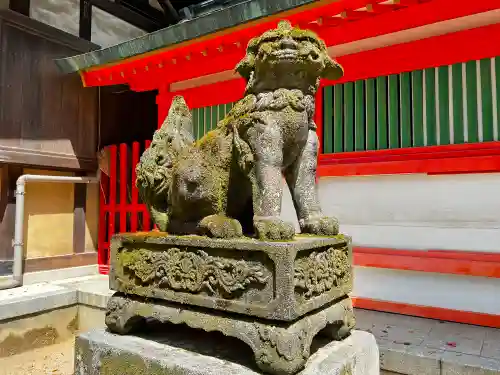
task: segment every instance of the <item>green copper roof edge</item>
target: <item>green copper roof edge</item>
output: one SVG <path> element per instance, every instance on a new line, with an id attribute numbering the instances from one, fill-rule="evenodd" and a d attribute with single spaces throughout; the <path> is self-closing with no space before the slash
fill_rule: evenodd
<path id="1" fill-rule="evenodd" d="M 180 24 L 176 24 L 143 36 L 106 48 L 54 61 L 62 73 L 71 73 L 91 68 L 96 66 L 115 62 L 193 39 L 244 23 L 282 12 L 311 3 L 318 0 L 250 0 L 224 9 L 207 14 Z"/>

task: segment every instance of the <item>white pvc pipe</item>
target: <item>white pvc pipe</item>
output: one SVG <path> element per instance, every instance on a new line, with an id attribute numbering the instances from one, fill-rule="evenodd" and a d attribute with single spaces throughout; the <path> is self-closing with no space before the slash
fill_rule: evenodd
<path id="1" fill-rule="evenodd" d="M 13 272 L 12 278 L 4 281 L 0 283 L 0 289 L 7 289 L 17 287 L 23 285 L 23 272 L 24 250 L 24 210 L 25 184 L 29 181 L 67 183 L 98 183 L 100 176 L 100 170 L 96 177 L 84 177 L 62 176 L 40 175 L 32 175 L 28 174 L 20 176 L 16 183 L 16 200 L 15 221 L 14 238 L 12 243 L 14 251 Z"/>

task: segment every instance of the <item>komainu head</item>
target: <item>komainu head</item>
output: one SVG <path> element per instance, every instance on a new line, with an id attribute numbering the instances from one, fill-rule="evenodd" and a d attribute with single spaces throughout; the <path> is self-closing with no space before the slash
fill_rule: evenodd
<path id="1" fill-rule="evenodd" d="M 247 49 L 247 54 L 236 67 L 236 71 L 248 82 L 247 93 L 255 93 L 282 88 L 292 89 L 296 88 L 308 91 L 315 91 L 315 87 L 319 81 L 319 78 L 338 79 L 343 75 L 342 67 L 329 57 L 325 43 L 312 31 L 293 28 L 288 21 L 281 21 L 276 29 L 267 31 L 260 36 L 250 40 Z"/>

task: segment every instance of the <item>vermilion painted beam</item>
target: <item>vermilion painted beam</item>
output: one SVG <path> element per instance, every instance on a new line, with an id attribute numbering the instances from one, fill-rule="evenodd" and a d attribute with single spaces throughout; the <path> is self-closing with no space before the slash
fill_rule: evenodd
<path id="1" fill-rule="evenodd" d="M 393 160 L 387 158 L 398 157 L 405 159 L 412 159 L 412 155 L 427 155 L 433 158 L 437 158 L 459 156 L 464 156 L 466 152 L 469 155 L 480 156 L 500 153 L 500 141 L 492 141 L 490 142 L 455 144 L 440 146 L 431 146 L 391 149 L 347 152 L 324 155 L 320 159 L 326 163 L 340 163 L 345 162 L 350 163 L 354 160 L 377 161 Z"/>
<path id="2" fill-rule="evenodd" d="M 149 85 L 183 80 L 233 68 L 236 63 L 244 55 L 244 47 L 250 38 L 275 25 L 276 20 L 256 25 L 215 39 L 211 39 L 175 49 L 149 55 L 82 73 L 87 86 L 123 83 L 131 81 L 137 82 L 137 75 L 143 77 L 139 80 Z M 328 27 L 328 22 L 323 22 L 316 30 L 329 46 L 341 44 L 446 20 L 499 8 L 496 0 L 469 1 L 465 0 L 433 0 L 422 4 L 417 4 L 395 11 L 393 7 L 387 7 L 387 12 L 352 22 L 345 22 L 333 27 Z M 370 1 L 360 0 L 344 0 L 288 17 L 291 21 L 303 25 L 318 19 L 326 20 L 330 16 L 365 6 Z M 232 49 L 227 47 L 234 46 L 238 40 L 241 48 Z M 222 53 L 217 49 L 221 46 L 225 47 Z"/>
<path id="3" fill-rule="evenodd" d="M 257 23 L 253 23 L 248 27 L 232 32 L 227 31 L 221 37 L 214 33 L 214 37 L 200 41 L 195 41 L 177 48 L 148 54 L 142 57 L 134 57 L 115 64 L 94 68 L 87 72 L 83 73 L 84 79 L 86 86 L 110 84 L 108 78 L 112 72 L 116 80 L 120 80 L 121 73 L 130 73 L 134 69 L 138 72 L 144 73 L 150 70 L 144 71 L 143 67 L 147 65 L 154 68 L 160 63 L 169 64 L 171 59 L 175 58 L 179 64 L 186 61 L 186 55 L 198 55 L 203 51 L 215 49 L 221 45 L 230 46 L 239 41 L 240 46 L 245 47 L 250 38 L 257 35 L 270 28 L 274 28 L 280 16 L 266 17 Z M 338 13 L 346 9 L 354 9 L 365 6 L 370 0 L 344 0 L 334 3 L 323 5 L 319 1 L 317 8 L 309 6 L 307 10 L 299 13 L 299 9 L 293 10 L 293 14 L 286 15 L 286 18 L 295 23 L 307 17 L 311 22 L 321 15 L 329 12 Z M 99 71 L 106 79 L 99 81 L 96 76 Z M 201 68 L 196 64 L 191 64 L 192 67 Z M 209 66 L 214 64 L 208 63 L 204 64 Z"/>
<path id="4" fill-rule="evenodd" d="M 370 175 L 412 173 L 440 174 L 447 173 L 483 173 L 500 171 L 500 142 L 486 142 L 484 143 L 440 146 L 358 152 L 321 155 L 319 159 L 318 176 L 322 177 L 333 176 Z"/>
<path id="5" fill-rule="evenodd" d="M 329 85 L 410 71 L 468 61 L 494 57 L 500 55 L 500 44 L 491 42 L 492 36 L 500 37 L 500 24 L 497 24 L 443 35 L 391 46 L 362 52 L 350 55 L 340 56 L 337 60 L 345 68 L 345 75 L 341 80 L 335 81 L 324 80 L 321 85 Z"/>
<path id="6" fill-rule="evenodd" d="M 491 253 L 460 251 L 428 250 L 406 250 L 378 248 L 354 247 L 354 264 L 357 266 L 404 270 L 441 273 L 481 277 L 487 277 L 500 278 L 500 254 Z"/>
<path id="7" fill-rule="evenodd" d="M 496 156 L 471 157 L 440 159 L 414 160 L 391 162 L 367 163 L 358 163 L 339 165 L 325 165 L 320 161 L 318 168 L 318 177 L 339 176 L 354 176 L 398 174 L 450 174 L 473 173 L 487 173 L 500 172 L 500 156 Z"/>
<path id="8" fill-rule="evenodd" d="M 345 77 L 338 81 L 322 81 L 322 86 L 368 78 L 445 65 L 479 59 L 500 56 L 500 43 L 491 43 L 491 39 L 500 38 L 500 24 L 472 29 L 437 37 L 392 46 L 340 57 L 338 61 L 342 64 L 345 70 Z M 241 99 L 244 89 L 244 82 L 241 78 L 228 81 L 224 81 L 174 93 L 189 97 L 190 103 L 195 103 L 196 108 L 230 102 Z"/>
<path id="9" fill-rule="evenodd" d="M 172 93 L 162 89 L 156 99 L 156 103 L 158 107 L 158 118 L 157 120 L 158 122 L 157 126 L 159 129 L 162 125 L 167 115 L 172 102 L 172 98 L 176 95 Z"/>
<path id="10" fill-rule="evenodd" d="M 181 95 L 184 97 L 189 108 L 198 108 L 215 105 L 226 103 L 231 103 L 243 98 L 246 83 L 241 77 L 240 79 L 221 82 L 215 84 L 202 86 L 191 89 L 178 91 L 174 92 L 175 95 Z"/>
<path id="11" fill-rule="evenodd" d="M 386 11 L 379 15 L 354 22 L 347 23 L 343 24 L 337 28 L 324 28 L 320 33 L 320 35 L 328 46 L 338 45 L 354 41 L 373 37 L 422 26 L 442 21 L 449 20 L 492 10 L 498 9 L 498 2 L 495 0 L 483 0 L 479 1 L 461 0 L 433 0 L 428 2 L 411 6 L 393 11 Z M 376 9 L 383 10 L 386 5 L 379 5 Z M 397 8 L 387 6 L 388 9 L 394 10 Z"/>
<path id="12" fill-rule="evenodd" d="M 366 298 L 354 297 L 353 304 L 356 308 L 379 311 L 420 317 L 445 321 L 491 327 L 500 328 L 500 315 L 496 315 L 476 312 L 456 310 L 437 307 L 426 306 L 409 304 L 389 301 L 385 301 Z"/>

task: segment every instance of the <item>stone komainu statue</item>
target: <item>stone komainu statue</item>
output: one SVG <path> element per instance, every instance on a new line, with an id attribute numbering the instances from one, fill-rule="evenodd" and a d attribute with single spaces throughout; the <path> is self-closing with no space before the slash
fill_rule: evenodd
<path id="1" fill-rule="evenodd" d="M 244 58 L 235 69 L 247 82 L 245 95 L 218 124 L 216 128 L 194 143 L 192 132 L 192 118 L 183 98 L 179 96 L 174 98 L 167 117 L 161 128 L 155 132 L 150 148 L 145 151 L 137 168 L 137 185 L 141 196 L 159 229 L 174 234 L 202 234 L 222 238 L 238 237 L 245 233 L 255 233 L 259 239 L 286 240 L 294 237 L 294 225 L 280 219 L 282 195 L 282 177 L 284 176 L 290 189 L 302 232 L 320 235 L 335 235 L 339 232 L 337 219 L 323 216 L 320 208 L 315 179 L 317 162 L 318 140 L 313 119 L 315 105 L 314 96 L 319 86 L 320 78 L 337 79 L 343 75 L 342 68 L 328 56 L 325 44 L 311 31 L 294 28 L 286 21 L 281 21 L 276 30 L 271 30 L 250 41 Z"/>

